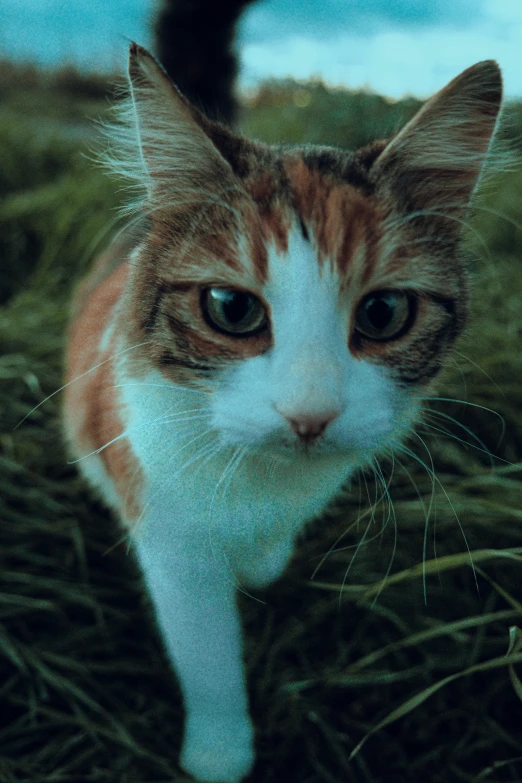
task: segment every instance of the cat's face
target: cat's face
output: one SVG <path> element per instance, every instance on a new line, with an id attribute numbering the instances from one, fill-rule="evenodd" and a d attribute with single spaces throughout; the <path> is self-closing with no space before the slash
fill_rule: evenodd
<path id="1" fill-rule="evenodd" d="M 211 288 L 205 298 L 217 298 L 219 305 L 210 304 L 220 319 L 228 313 L 237 324 L 236 316 L 249 312 L 267 333 L 257 355 L 233 362 L 221 371 L 211 401 L 212 421 L 226 444 L 257 446 L 290 454 L 301 453 L 316 455 L 344 452 L 351 462 L 359 464 L 384 447 L 393 445 L 414 418 L 419 406 L 387 368 L 383 350 L 382 362 L 375 362 L 365 356 L 363 329 L 378 336 L 384 346 L 383 335 L 387 334 L 392 355 L 397 353 L 415 317 L 415 301 L 397 290 L 379 291 L 379 287 L 355 282 L 346 286 L 346 277 L 329 258 L 319 262 L 317 246 L 311 234 L 296 223 L 289 227 L 285 250 L 270 245 L 266 281 L 256 291 L 255 301 L 242 292 Z M 364 255 L 360 247 L 352 263 Z"/>
<path id="2" fill-rule="evenodd" d="M 176 219 L 166 211 L 151 229 L 154 245 L 147 239 L 136 266 L 144 271 L 150 266 L 142 288 L 157 290 L 153 323 L 148 322 L 148 334 L 154 334 L 156 359 L 166 376 L 179 383 L 203 382 L 212 392 L 209 401 L 213 425 L 225 443 L 266 448 L 285 453 L 329 454 L 342 451 L 357 465 L 402 438 L 420 408 L 415 398 L 437 371 L 465 315 L 468 291 L 461 264 L 444 264 L 426 241 L 419 242 L 410 226 L 365 187 L 365 193 L 348 181 L 355 176 L 342 167 L 342 154 L 321 174 L 318 158 L 309 153 L 305 164 L 301 152 L 274 153 L 269 174 L 253 167 L 241 193 L 226 194 L 209 206 L 203 201 L 177 230 L 174 248 L 171 228 Z M 258 197 L 263 178 L 263 202 Z"/>
<path id="3" fill-rule="evenodd" d="M 137 48 L 130 69 L 142 156 L 141 178 L 148 190 L 143 209 L 149 216 L 148 228 L 134 259 L 132 303 L 134 337 L 148 341 L 148 360 L 175 384 L 206 387 L 212 424 L 224 443 L 311 455 L 341 452 L 360 465 L 380 450 L 398 443 L 418 415 L 420 397 L 439 370 L 465 321 L 468 303 L 468 274 L 459 252 L 459 232 L 491 138 L 500 100 L 500 79 L 496 65 L 487 62 L 467 71 L 431 100 L 394 140 L 354 153 L 319 148 L 285 150 L 253 144 L 204 119 L 183 101 L 149 56 Z M 127 159 L 123 172 L 136 177 Z"/>

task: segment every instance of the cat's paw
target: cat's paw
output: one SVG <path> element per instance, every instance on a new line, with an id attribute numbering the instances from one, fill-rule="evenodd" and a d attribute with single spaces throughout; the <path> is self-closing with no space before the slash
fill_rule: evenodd
<path id="1" fill-rule="evenodd" d="M 188 721 L 180 759 L 181 766 L 197 780 L 207 783 L 240 783 L 250 772 L 254 763 L 253 732 L 250 721 L 235 722 L 205 719 Z"/>

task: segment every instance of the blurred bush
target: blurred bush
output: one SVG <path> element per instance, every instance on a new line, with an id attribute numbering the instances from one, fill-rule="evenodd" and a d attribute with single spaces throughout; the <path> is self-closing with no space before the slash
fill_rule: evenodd
<path id="1" fill-rule="evenodd" d="M 287 79 L 282 81 L 266 81 L 244 101 L 244 112 L 240 126 L 245 135 L 261 138 L 269 143 L 318 143 L 355 149 L 377 138 L 386 138 L 394 134 L 405 122 L 411 118 L 423 103 L 411 97 L 396 102 L 370 92 L 337 88 L 328 88 L 319 79 L 303 82 Z"/>

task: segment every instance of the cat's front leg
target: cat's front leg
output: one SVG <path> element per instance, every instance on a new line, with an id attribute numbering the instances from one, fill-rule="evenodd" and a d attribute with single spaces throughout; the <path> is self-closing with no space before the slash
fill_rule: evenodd
<path id="1" fill-rule="evenodd" d="M 236 604 L 235 588 L 230 572 L 208 552 L 199 551 L 191 544 L 184 545 L 172 535 L 173 543 L 166 546 L 164 536 L 155 537 L 150 527 L 137 542 L 137 548 L 166 648 L 179 679 L 185 705 L 185 728 L 180 761 L 183 768 L 199 780 L 237 783 L 250 772 L 254 761 L 252 724 L 249 717 L 242 658 L 241 630 Z"/>

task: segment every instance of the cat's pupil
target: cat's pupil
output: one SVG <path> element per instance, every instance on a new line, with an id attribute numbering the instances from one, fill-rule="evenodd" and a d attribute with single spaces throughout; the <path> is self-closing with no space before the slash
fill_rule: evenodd
<path id="1" fill-rule="evenodd" d="M 389 325 L 393 318 L 395 307 L 395 300 L 390 296 L 382 296 L 370 298 L 366 305 L 366 315 L 371 325 L 377 330 L 383 330 Z"/>
<path id="2" fill-rule="evenodd" d="M 263 327 L 266 322 L 266 311 L 260 301 L 253 295 L 246 291 L 213 287 L 202 292 L 201 305 L 203 315 L 209 326 L 222 332 L 240 337 L 250 335 Z"/>
<path id="3" fill-rule="evenodd" d="M 379 291 L 367 296 L 360 304 L 357 310 L 355 318 L 355 326 L 356 332 L 371 340 L 389 340 L 399 336 L 412 326 L 415 314 L 415 299 L 404 291 L 389 291 Z"/>
<path id="4" fill-rule="evenodd" d="M 247 294 L 231 291 L 229 292 L 224 292 L 220 294 L 221 304 L 223 314 L 226 320 L 232 324 L 239 324 L 249 313 L 252 306 L 252 298 Z"/>

